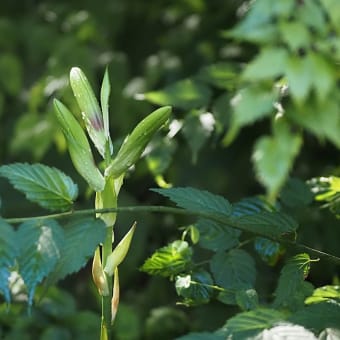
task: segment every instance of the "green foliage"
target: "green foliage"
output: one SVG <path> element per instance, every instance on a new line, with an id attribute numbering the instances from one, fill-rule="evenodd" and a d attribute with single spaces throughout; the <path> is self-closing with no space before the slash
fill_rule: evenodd
<path id="1" fill-rule="evenodd" d="M 78 195 L 78 187 L 72 180 L 72 179 L 56 168 L 52 168 L 45 165 L 39 164 L 15 163 L 10 165 L 4 165 L 0 167 L 0 176 L 7 178 L 16 189 L 24 193 L 27 199 L 34 202 L 47 209 L 54 211 L 61 211 L 70 210 Z"/>
<path id="2" fill-rule="evenodd" d="M 190 265 L 191 261 L 192 251 L 187 242 L 178 240 L 171 243 L 167 246 L 163 247 L 159 249 L 153 254 L 151 258 L 147 259 L 143 265 L 140 269 L 145 272 L 155 275 L 160 275 L 165 277 L 172 276 L 176 275 L 184 270 Z"/>

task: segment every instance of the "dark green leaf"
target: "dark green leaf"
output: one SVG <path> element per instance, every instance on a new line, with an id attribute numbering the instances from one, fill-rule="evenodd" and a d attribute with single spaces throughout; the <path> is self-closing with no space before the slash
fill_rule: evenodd
<path id="1" fill-rule="evenodd" d="M 70 221 L 65 227 L 65 240 L 61 252 L 60 260 L 58 261 L 54 270 L 51 274 L 48 279 L 51 284 L 56 282 L 62 279 L 66 276 L 80 270 L 92 256 L 98 244 L 104 241 L 106 234 L 106 228 L 105 224 L 101 219 L 88 218 Z"/>
<path id="2" fill-rule="evenodd" d="M 209 101 L 211 96 L 211 92 L 210 88 L 203 84 L 199 82 L 192 79 L 186 79 L 170 85 L 162 90 L 145 93 L 145 99 L 153 103 L 160 105 L 171 105 L 178 108 L 187 109 L 199 108 L 207 105 Z"/>
<path id="3" fill-rule="evenodd" d="M 197 222 L 196 226 L 200 233 L 199 244 L 201 247 L 215 251 L 222 250 L 227 250 L 232 248 L 238 245 L 239 241 L 239 237 L 241 233 L 239 230 L 232 228 L 226 226 L 207 219 L 201 219 Z"/>
<path id="4" fill-rule="evenodd" d="M 264 200 L 264 198 L 255 196 L 256 197 L 249 197 L 242 199 L 239 201 L 233 204 L 232 216 L 238 217 L 256 214 L 262 212 L 262 211 L 273 212 L 275 211 L 274 207 Z"/>
<path id="5" fill-rule="evenodd" d="M 28 291 L 28 304 L 31 305 L 36 286 L 55 268 L 57 262 L 61 256 L 61 249 L 64 244 L 64 231 L 55 220 L 34 220 L 32 221 L 28 221 L 20 225 L 16 235 L 20 251 L 20 254 L 18 260 L 19 272 L 23 279 Z"/>
<path id="6" fill-rule="evenodd" d="M 74 201 L 77 197 L 78 193 L 78 189 L 76 184 L 71 179 L 58 169 L 40 164 L 31 165 L 26 163 L 15 163 L 10 165 L 5 165 L 0 167 L 0 176 L 6 177 L 15 188 L 25 194 L 26 198 L 49 210 L 58 210 L 62 211 L 69 210 L 72 206 Z"/>
<path id="7" fill-rule="evenodd" d="M 195 272 L 195 273 L 182 276 L 177 276 L 175 286 L 178 295 L 184 298 L 184 304 L 192 306 L 193 305 L 197 305 L 207 303 L 210 299 L 213 293 L 213 289 L 211 286 L 213 285 L 213 281 L 209 273 L 204 271 Z"/>
<path id="8" fill-rule="evenodd" d="M 309 272 L 310 266 L 310 258 L 308 254 L 303 253 L 295 256 L 290 259 L 284 266 L 281 271 L 279 280 L 278 285 L 275 291 L 275 295 L 274 306 L 279 307 L 279 306 L 288 307 L 294 297 L 303 287 L 303 283 Z"/>
<path id="9" fill-rule="evenodd" d="M 12 227 L 0 218 L 0 293 L 3 294 L 6 302 L 9 303 L 11 298 L 10 296 L 9 283 L 10 269 L 14 266 L 15 262 L 18 252 L 17 240 L 16 235 Z"/>
<path id="10" fill-rule="evenodd" d="M 277 323 L 286 319 L 286 315 L 282 312 L 278 310 L 272 309 L 263 308 L 259 308 L 254 310 L 247 312 L 240 313 L 233 317 L 228 320 L 222 329 L 224 335 L 228 338 L 228 336 L 232 336 L 232 339 L 241 340 L 248 339 L 248 337 L 252 337 L 261 331 L 265 329 L 270 328 Z"/>
<path id="11" fill-rule="evenodd" d="M 259 304 L 258 294 L 257 293 L 255 289 L 247 289 L 245 290 L 237 290 L 235 296 L 237 305 L 244 311 L 251 310 L 258 308 Z"/>
<path id="12" fill-rule="evenodd" d="M 260 237 L 256 237 L 255 241 L 254 242 L 254 247 L 257 253 L 259 254 L 263 261 L 264 261 L 270 265 L 275 265 L 278 260 L 280 256 L 285 251 L 282 247 L 279 242 L 274 242 L 265 238 Z"/>
<path id="13" fill-rule="evenodd" d="M 176 338 L 178 340 L 222 340 L 226 339 L 224 337 L 213 333 L 205 332 L 201 332 L 199 333 L 190 333 L 187 335 L 186 335 Z"/>
<path id="14" fill-rule="evenodd" d="M 216 213 L 226 215 L 230 215 L 231 211 L 231 205 L 224 197 L 210 193 L 210 192 L 189 187 L 185 187 L 181 188 L 159 189 L 150 189 L 168 198 L 182 208 L 194 211 L 212 213 Z"/>
<path id="15" fill-rule="evenodd" d="M 292 208 L 297 207 L 297 208 L 305 206 L 311 203 L 313 199 L 312 193 L 308 186 L 302 181 L 296 178 L 289 178 L 282 190 L 280 194 L 280 198 L 283 203 L 287 206 Z"/>
<path id="16" fill-rule="evenodd" d="M 214 278 L 216 283 L 220 286 L 227 289 L 245 289 L 252 288 L 255 283 L 256 272 L 254 260 L 252 258 L 248 253 L 243 250 L 236 249 L 228 252 L 229 253 L 223 252 L 216 253 L 213 257 L 210 262 L 210 267 Z"/>
<path id="17" fill-rule="evenodd" d="M 327 328 L 331 328 L 333 327 L 337 329 L 339 328 L 340 312 L 340 304 L 332 302 L 319 302 L 321 303 L 316 303 L 299 310 L 288 319 L 294 323 L 299 324 L 318 333 Z"/>
<path id="18" fill-rule="evenodd" d="M 236 219 L 235 220 L 235 224 L 249 231 L 254 233 L 276 238 L 286 235 L 294 234 L 298 226 L 297 222 L 291 217 L 283 213 L 277 212 L 270 212 L 265 211 L 255 214 L 242 216 Z"/>
<path id="19" fill-rule="evenodd" d="M 185 271 L 190 264 L 192 255 L 192 250 L 186 241 L 177 240 L 171 243 L 167 246 L 163 247 L 159 249 L 149 258 L 145 261 L 140 270 L 146 272 L 151 275 L 158 275 L 166 277 L 175 275 Z"/>

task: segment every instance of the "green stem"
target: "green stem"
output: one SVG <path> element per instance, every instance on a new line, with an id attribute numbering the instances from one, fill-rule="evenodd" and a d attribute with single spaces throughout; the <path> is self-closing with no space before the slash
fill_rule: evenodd
<path id="1" fill-rule="evenodd" d="M 103 213 L 101 214 L 116 212 L 134 212 L 132 213 L 145 212 L 168 213 L 179 215 L 196 216 L 208 218 L 222 224 L 226 224 L 239 230 L 248 232 L 251 231 L 243 226 L 238 225 L 236 219 L 229 219 L 229 217 L 212 215 L 202 212 L 186 210 L 179 208 L 160 206 L 130 206 L 126 207 L 112 208 L 93 210 L 95 209 L 88 209 L 48 215 L 35 217 L 17 218 L 13 218 L 3 219 L 7 222 L 12 224 L 25 222 L 27 220 L 44 219 L 52 218 L 57 219 L 71 216 L 78 216 L 93 215 L 96 213 Z M 340 258 L 331 254 L 327 253 L 297 242 L 279 238 L 271 237 L 265 234 L 252 232 L 254 235 L 264 237 L 273 241 L 278 242 L 288 247 L 298 249 L 309 253 L 339 265 L 340 263 Z"/>

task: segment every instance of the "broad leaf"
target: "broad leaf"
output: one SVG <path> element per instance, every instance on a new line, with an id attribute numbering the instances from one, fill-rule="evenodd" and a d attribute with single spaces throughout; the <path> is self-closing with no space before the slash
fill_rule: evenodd
<path id="1" fill-rule="evenodd" d="M 176 338 L 176 340 L 226 340 L 224 339 L 226 338 L 221 335 L 216 334 L 207 332 L 202 332 L 198 333 L 194 332 L 196 333 L 190 333 L 186 335 L 179 337 Z"/>
<path id="2" fill-rule="evenodd" d="M 308 186 L 302 181 L 297 178 L 290 178 L 285 185 L 282 190 L 280 194 L 280 198 L 283 203 L 288 207 L 297 208 L 305 206 L 311 203 L 313 199 L 312 193 Z"/>
<path id="3" fill-rule="evenodd" d="M 171 105 L 178 108 L 187 109 L 199 108 L 207 105 L 209 101 L 211 96 L 211 92 L 209 88 L 204 84 L 200 82 L 190 79 L 186 79 L 177 82 L 159 91 L 154 91 L 145 93 L 145 99 L 153 103 L 160 105 Z"/>
<path id="4" fill-rule="evenodd" d="M 61 256 L 61 249 L 64 243 L 64 231 L 55 220 L 34 220 L 32 221 L 28 221 L 20 225 L 16 235 L 20 251 L 20 254 L 18 259 L 19 271 L 20 274 L 23 279 L 28 291 L 28 304 L 31 306 L 36 286 L 53 270 L 57 262 Z"/>
<path id="5" fill-rule="evenodd" d="M 173 276 L 182 272 L 186 270 L 191 263 L 192 250 L 186 241 L 177 240 L 171 243 L 167 246 L 163 247 L 159 249 L 149 258 L 145 261 L 140 270 L 146 272 L 151 275 L 159 275 L 165 277 Z"/>
<path id="6" fill-rule="evenodd" d="M 214 251 L 223 250 L 228 250 L 238 245 L 239 241 L 239 237 L 241 233 L 239 230 L 223 225 L 207 219 L 199 219 L 196 225 L 200 235 L 199 241 L 199 245 L 203 248 L 209 249 Z"/>
<path id="7" fill-rule="evenodd" d="M 10 298 L 9 279 L 11 267 L 13 267 L 18 253 L 17 239 L 13 228 L 2 219 L 0 217 L 0 293 L 4 295 L 5 300 L 8 304 L 10 302 Z"/>
<path id="8" fill-rule="evenodd" d="M 263 331 L 254 338 L 254 340 L 258 340 L 279 339 L 292 339 L 314 340 L 318 340 L 312 332 L 301 326 L 287 323 L 280 324 L 268 330 L 267 329 Z"/>
<path id="9" fill-rule="evenodd" d="M 275 296 L 274 306 L 278 307 L 282 306 L 284 307 L 288 307 L 294 297 L 303 287 L 303 283 L 309 272 L 311 259 L 308 254 L 303 253 L 295 256 L 288 261 L 282 269 L 279 280 L 278 285 L 275 292 Z"/>
<path id="10" fill-rule="evenodd" d="M 256 197 L 251 197 L 245 198 L 233 204 L 232 216 L 239 217 L 244 216 L 251 215 L 262 212 L 263 211 L 269 211 L 267 212 L 275 211 L 274 207 L 264 200 L 263 198 L 255 196 Z"/>
<path id="11" fill-rule="evenodd" d="M 235 297 L 237 305 L 244 311 L 251 310 L 258 308 L 259 304 L 259 300 L 258 295 L 255 289 L 247 289 L 243 290 L 237 290 L 235 294 Z"/>
<path id="12" fill-rule="evenodd" d="M 256 272 L 254 260 L 248 253 L 243 250 L 236 249 L 228 252 L 229 253 L 223 252 L 216 253 L 213 257 L 210 262 L 210 268 L 216 283 L 220 286 L 227 289 L 245 289 L 252 288 L 255 283 Z"/>
<path id="13" fill-rule="evenodd" d="M 235 220 L 235 225 L 254 233 L 273 238 L 279 238 L 285 236 L 295 235 L 295 232 L 298 226 L 296 221 L 291 217 L 283 213 L 277 212 L 270 212 L 264 211 L 256 214 L 242 216 L 236 219 Z"/>
<path id="14" fill-rule="evenodd" d="M 302 144 L 302 139 L 300 135 L 291 133 L 288 126 L 283 122 L 277 122 L 277 124 L 273 137 L 265 136 L 258 139 L 255 145 L 253 156 L 253 160 L 257 176 L 259 180 L 266 188 L 270 198 L 272 199 L 276 197 L 288 176 L 290 170 Z"/>
<path id="15" fill-rule="evenodd" d="M 265 238 L 260 237 L 256 237 L 256 238 L 254 242 L 254 247 L 257 253 L 260 255 L 261 259 L 270 265 L 275 265 L 280 257 L 284 252 L 284 250 L 280 244 L 280 243 L 269 240 Z"/>
<path id="16" fill-rule="evenodd" d="M 106 234 L 106 229 L 105 224 L 101 219 L 89 218 L 70 221 L 65 227 L 65 240 L 61 252 L 60 258 L 53 272 L 48 279 L 50 284 L 54 283 L 68 275 L 80 270 L 87 262 L 94 252 L 99 243 L 104 241 Z"/>
<path id="17" fill-rule="evenodd" d="M 175 286 L 178 295 L 184 297 L 184 304 L 189 305 L 197 305 L 209 302 L 210 299 L 213 293 L 213 281 L 209 273 L 204 271 L 200 271 L 184 276 L 177 276 Z"/>
<path id="18" fill-rule="evenodd" d="M 339 328 L 340 312 L 340 304 L 331 302 L 323 302 L 319 303 L 316 303 L 299 310 L 288 319 L 294 323 L 299 324 L 318 333 L 326 328 Z"/>
<path id="19" fill-rule="evenodd" d="M 199 190 L 194 188 L 188 187 L 181 188 L 159 189 L 150 189 L 168 198 L 182 208 L 198 212 L 215 213 L 226 215 L 230 215 L 231 211 L 231 206 L 229 202 L 224 198 L 222 196 L 216 195 L 204 190 Z"/>
<path id="20" fill-rule="evenodd" d="M 31 165 L 26 163 L 15 163 L 10 165 L 5 165 L 0 167 L 0 176 L 7 178 L 16 189 L 24 193 L 27 199 L 34 202 L 47 209 L 54 211 L 58 210 L 63 211 L 71 209 L 72 205 L 78 194 L 78 189 L 76 184 L 71 179 L 58 169 L 40 164 Z"/>
<path id="21" fill-rule="evenodd" d="M 278 310 L 272 309 L 263 308 L 259 308 L 248 312 L 241 313 L 229 319 L 226 323 L 222 328 L 223 333 L 228 339 L 228 336 L 232 336 L 232 339 L 239 340 L 247 339 L 254 336 L 261 331 L 272 327 L 277 323 L 286 319 L 286 315 L 282 312 Z"/>

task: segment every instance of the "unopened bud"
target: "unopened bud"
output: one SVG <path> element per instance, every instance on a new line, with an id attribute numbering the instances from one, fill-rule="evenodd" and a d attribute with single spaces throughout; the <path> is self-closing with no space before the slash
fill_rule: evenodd
<path id="1" fill-rule="evenodd" d="M 107 281 L 106 276 L 103 270 L 101 261 L 100 256 L 100 250 L 98 246 L 97 248 L 94 255 L 92 266 L 92 274 L 94 282 L 101 296 L 108 296 L 109 294 L 109 290 Z"/>
<path id="2" fill-rule="evenodd" d="M 114 273 L 113 293 L 111 303 L 111 323 L 112 325 L 114 321 L 118 310 L 119 301 L 120 297 L 119 274 L 118 276 L 118 267 L 116 267 Z"/>

